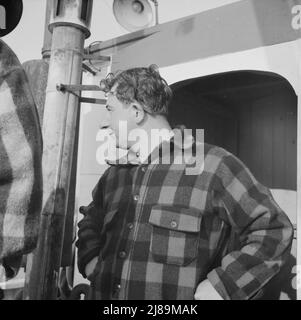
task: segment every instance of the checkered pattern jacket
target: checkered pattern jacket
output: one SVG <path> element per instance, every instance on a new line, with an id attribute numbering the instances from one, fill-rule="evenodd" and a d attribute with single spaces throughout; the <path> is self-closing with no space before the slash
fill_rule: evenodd
<path id="1" fill-rule="evenodd" d="M 7 269 L 13 265 L 17 268 L 20 264 L 22 256 L 32 251 L 37 243 L 40 212 L 42 203 L 42 137 L 38 115 L 26 75 L 13 51 L 0 39 L 0 157 L 0 282 L 4 280 L 3 265 Z"/>
<path id="2" fill-rule="evenodd" d="M 164 144 L 170 145 L 173 160 L 183 151 L 175 144 L 172 140 L 161 144 L 157 163 L 150 163 L 150 158 L 140 165 L 124 164 L 111 165 L 100 179 L 93 192 L 93 200 L 88 206 L 83 208 L 84 217 L 79 223 L 78 239 L 76 244 L 78 248 L 78 268 L 85 278 L 85 266 L 93 257 L 98 256 L 98 263 L 89 278 L 91 282 L 91 299 L 193 299 L 197 285 L 207 278 L 223 299 L 234 299 L 241 300 L 253 298 L 279 271 L 290 251 L 293 232 L 292 226 L 286 215 L 275 202 L 269 190 L 257 181 L 243 163 L 230 153 L 219 147 L 203 144 L 204 154 L 203 169 L 200 174 L 186 174 L 187 164 L 164 163 Z"/>

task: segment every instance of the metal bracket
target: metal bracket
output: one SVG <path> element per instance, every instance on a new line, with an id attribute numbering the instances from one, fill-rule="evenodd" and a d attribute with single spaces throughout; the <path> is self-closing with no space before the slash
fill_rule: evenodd
<path id="1" fill-rule="evenodd" d="M 80 102 L 83 103 L 88 103 L 97 104 L 106 105 L 106 102 L 108 102 L 104 99 L 89 98 L 85 97 L 80 97 Z"/>
<path id="2" fill-rule="evenodd" d="M 84 54 L 83 57 L 84 60 L 89 60 L 89 61 L 91 60 L 105 62 L 109 62 L 111 61 L 111 57 L 109 56 L 105 56 L 89 54 Z"/>
<path id="3" fill-rule="evenodd" d="M 57 84 L 57 87 L 56 85 L 57 90 L 62 92 L 65 93 L 67 92 L 74 95 L 78 98 L 81 103 L 89 103 L 105 105 L 106 103 L 106 99 L 98 99 L 94 98 L 82 97 L 77 94 L 77 92 L 86 91 L 101 91 L 100 87 L 96 85 L 71 85 L 61 84 Z"/>
<path id="4" fill-rule="evenodd" d="M 101 91 L 101 89 L 99 86 L 95 85 L 71 85 L 61 84 L 57 84 L 56 88 L 57 88 L 58 91 L 65 92 L 74 93 L 77 91 Z"/>
<path id="5" fill-rule="evenodd" d="M 83 63 L 82 66 L 83 69 L 90 73 L 94 76 L 98 73 L 91 68 L 85 63 Z"/>
<path id="6" fill-rule="evenodd" d="M 87 53 L 83 55 L 83 59 L 84 61 L 88 61 L 92 68 L 89 68 L 91 67 L 86 64 L 88 63 L 83 62 L 83 68 L 94 75 L 98 74 L 97 73 L 97 72 L 101 72 L 101 68 L 97 68 L 92 62 L 92 61 L 96 61 L 101 63 L 99 64 L 108 63 L 111 61 L 111 57 L 109 56 L 105 56 L 95 55 Z M 96 71 L 92 70 L 95 69 Z"/>

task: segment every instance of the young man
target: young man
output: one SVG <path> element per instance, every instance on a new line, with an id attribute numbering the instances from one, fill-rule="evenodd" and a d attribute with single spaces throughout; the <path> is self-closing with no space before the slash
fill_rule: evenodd
<path id="1" fill-rule="evenodd" d="M 104 90 L 108 93 L 107 114 L 101 126 L 115 134 L 117 147 L 129 150 L 126 158 L 111 164 L 99 181 L 93 192 L 93 201 L 82 210 L 85 216 L 79 223 L 78 242 L 78 264 L 80 272 L 91 281 L 92 299 L 197 299 L 201 300 L 226 299 L 250 299 L 255 297 L 272 277 L 276 275 L 290 252 L 293 230 L 289 220 L 272 198 L 270 191 L 256 180 L 242 162 L 224 149 L 203 143 L 184 136 L 182 145 L 175 140 L 177 132 L 173 132 L 166 118 L 172 92 L 155 67 L 135 68 L 124 71 L 103 81 Z M 187 170 L 191 163 L 184 161 L 180 163 L 176 161 L 187 149 L 193 150 L 192 154 L 198 161 L 197 142 L 204 146 L 200 171 L 188 174 Z M 152 143 L 154 129 L 166 132 L 162 143 Z M 137 142 L 131 138 L 131 132 L 138 130 L 144 138 Z M 145 145 L 150 146 L 147 153 Z"/>

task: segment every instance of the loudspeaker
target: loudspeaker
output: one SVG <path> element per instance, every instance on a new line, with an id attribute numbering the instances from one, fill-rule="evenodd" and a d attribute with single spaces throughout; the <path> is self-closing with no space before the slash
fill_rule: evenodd
<path id="1" fill-rule="evenodd" d="M 113 12 L 115 17 L 119 24 L 127 30 L 131 32 L 146 28 L 152 25 L 154 19 L 153 12 L 152 8 L 150 4 L 147 0 L 114 0 L 113 5 Z"/>

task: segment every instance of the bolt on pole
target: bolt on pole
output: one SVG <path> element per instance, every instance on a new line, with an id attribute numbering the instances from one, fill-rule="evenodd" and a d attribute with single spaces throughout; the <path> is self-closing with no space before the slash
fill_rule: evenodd
<path id="1" fill-rule="evenodd" d="M 27 291 L 25 299 L 38 300 L 51 300 L 56 299 L 57 295 L 59 268 L 60 269 L 66 216 L 71 173 L 72 156 L 73 156 L 77 116 L 79 108 L 79 101 L 78 97 L 67 92 L 57 91 L 57 84 L 62 83 L 70 85 L 80 85 L 82 69 L 82 61 L 84 50 L 84 41 L 90 34 L 89 30 L 91 19 L 93 0 L 54 0 L 51 13 L 49 29 L 52 33 L 52 43 L 45 103 L 43 125 L 43 207 L 41 215 L 40 230 L 38 244 L 32 258 Z"/>

